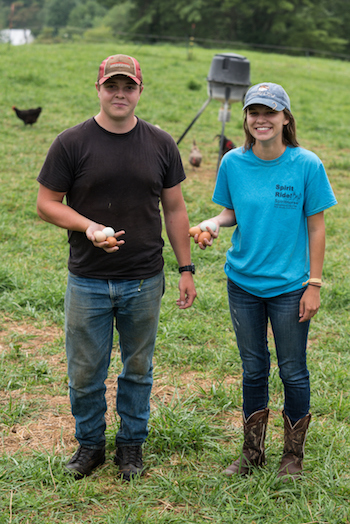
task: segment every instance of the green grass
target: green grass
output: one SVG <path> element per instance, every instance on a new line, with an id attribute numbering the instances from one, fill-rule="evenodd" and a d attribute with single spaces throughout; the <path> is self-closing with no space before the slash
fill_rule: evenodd
<path id="1" fill-rule="evenodd" d="M 100 61 L 108 55 L 120 51 L 139 57 L 146 85 L 136 114 L 162 127 L 178 140 L 207 98 L 207 76 L 213 56 L 219 52 L 237 52 L 233 49 L 194 49 L 191 61 L 183 47 L 113 44 L 36 45 L 17 47 L 0 46 L 0 65 L 3 87 L 0 96 L 1 121 L 0 266 L 0 425 L 2 448 L 0 459 L 0 523 L 70 524 L 229 523 L 257 524 L 350 523 L 350 478 L 347 467 L 350 450 L 349 370 L 350 366 L 350 260 L 349 205 L 350 135 L 348 131 L 350 66 L 348 62 L 237 51 L 251 61 L 251 82 L 272 81 L 282 84 L 290 95 L 301 144 L 315 151 L 323 161 L 340 205 L 326 212 L 327 244 L 321 310 L 312 322 L 308 355 L 312 389 L 312 418 L 306 447 L 305 476 L 300 482 L 282 486 L 275 477 L 282 448 L 282 391 L 272 340 L 271 403 L 272 414 L 267 436 L 267 466 L 248 478 L 225 479 L 221 471 L 238 455 L 241 445 L 241 365 L 229 317 L 223 266 L 232 231 L 224 230 L 212 248 L 203 252 L 192 246 L 198 296 L 194 306 L 185 312 L 176 309 L 178 275 L 176 261 L 166 238 L 164 253 L 167 285 L 162 307 L 155 359 L 155 379 L 149 437 L 144 449 L 147 476 L 126 486 L 117 478 L 113 464 L 114 436 L 119 422 L 113 411 L 114 381 L 121 368 L 117 350 L 113 355 L 108 385 L 110 389 L 106 463 L 95 475 L 76 484 L 63 474 L 63 466 L 74 449 L 74 429 L 68 406 L 63 331 L 63 309 L 68 251 L 66 232 L 39 220 L 36 213 L 37 176 L 51 142 L 59 132 L 97 113 L 98 103 L 94 83 Z M 222 130 L 218 117 L 220 103 L 213 100 L 179 145 L 188 177 L 182 186 L 192 225 L 218 212 L 212 201 L 218 150 L 216 135 Z M 233 104 L 226 133 L 237 145 L 243 141 L 241 104 Z M 24 126 L 11 109 L 12 104 L 21 108 L 43 106 L 39 121 L 31 128 Z M 186 160 L 194 138 L 203 153 L 202 167 L 194 173 Z"/>

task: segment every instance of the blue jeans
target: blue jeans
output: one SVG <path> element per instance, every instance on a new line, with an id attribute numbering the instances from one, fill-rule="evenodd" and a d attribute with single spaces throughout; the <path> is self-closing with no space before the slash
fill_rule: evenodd
<path id="1" fill-rule="evenodd" d="M 105 445 L 105 413 L 107 408 L 105 396 L 105 381 L 107 377 L 113 342 L 114 318 L 118 332 L 123 369 L 118 378 L 116 408 L 121 420 L 119 430 L 116 436 L 116 445 L 138 445 L 144 442 L 148 433 L 148 423 L 150 411 L 150 397 L 153 380 L 153 368 L 152 361 L 157 331 L 162 296 L 164 292 L 164 275 L 162 271 L 158 276 L 143 280 L 105 280 L 79 277 L 69 273 L 65 301 L 66 350 L 68 363 L 69 389 L 72 412 L 76 422 L 76 438 L 82 446 L 98 449 Z"/>
<path id="2" fill-rule="evenodd" d="M 243 367 L 243 411 L 246 417 L 259 410 L 266 408 L 269 400 L 268 381 L 270 366 L 270 356 L 267 339 L 267 327 L 269 318 L 271 323 L 275 344 L 280 376 L 284 387 L 284 411 L 293 424 L 308 414 L 310 405 L 310 383 L 306 360 L 306 351 L 309 322 L 299 323 L 299 302 L 305 290 L 303 289 L 269 298 L 262 298 L 249 294 L 229 280 L 227 284 L 230 312 Z"/>

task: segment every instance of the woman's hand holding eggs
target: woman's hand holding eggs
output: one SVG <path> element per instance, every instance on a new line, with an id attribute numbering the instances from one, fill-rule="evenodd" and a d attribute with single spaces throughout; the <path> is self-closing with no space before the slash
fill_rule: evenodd
<path id="1" fill-rule="evenodd" d="M 217 227 L 216 223 L 213 221 L 209 220 L 205 220 L 198 226 L 200 227 L 202 231 L 207 231 L 208 226 L 214 233 L 216 231 Z"/>
<path id="2" fill-rule="evenodd" d="M 211 233 L 207 230 L 207 226 L 212 232 L 216 232 L 217 226 L 215 222 L 208 220 L 201 222 L 198 226 L 191 227 L 189 230 L 189 235 L 194 238 L 194 241 L 199 244 L 203 249 L 208 246 L 211 246 L 212 237 Z"/>
<path id="3" fill-rule="evenodd" d="M 200 227 L 198 226 L 194 226 L 189 229 L 189 234 L 191 237 L 195 237 L 196 233 L 198 235 L 202 233 L 202 231 Z"/>

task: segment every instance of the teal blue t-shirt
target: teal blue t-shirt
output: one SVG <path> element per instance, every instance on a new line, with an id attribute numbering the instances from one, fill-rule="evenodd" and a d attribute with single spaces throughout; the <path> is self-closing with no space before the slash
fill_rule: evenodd
<path id="1" fill-rule="evenodd" d="M 295 148 L 287 147 L 283 155 L 271 161 L 265 161 L 255 156 L 251 149 L 244 152 L 242 148 L 235 149 L 224 155 L 220 167 L 212 200 L 221 206 L 235 210 L 237 225 L 232 236 L 232 247 L 228 250 L 224 269 L 227 275 L 235 284 L 250 293 L 262 297 L 271 297 L 299 289 L 309 277 L 309 259 L 307 217 L 321 212 L 337 203 L 321 160 L 312 152 L 299 147 Z"/>

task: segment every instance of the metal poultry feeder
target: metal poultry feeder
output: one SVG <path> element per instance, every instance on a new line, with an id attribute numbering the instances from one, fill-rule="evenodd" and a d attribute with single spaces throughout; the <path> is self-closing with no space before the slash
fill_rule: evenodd
<path id="1" fill-rule="evenodd" d="M 250 86 L 250 61 L 241 55 L 230 53 L 222 53 L 214 56 L 209 71 L 207 79 L 208 83 L 207 90 L 209 97 L 188 127 L 178 140 L 176 144 L 179 144 L 188 131 L 203 112 L 212 99 L 221 101 L 222 106 L 219 112 L 219 120 L 222 121 L 222 128 L 220 142 L 219 156 L 217 169 L 218 169 L 223 150 L 225 122 L 229 120 L 230 103 L 243 102 L 245 94 Z"/>
<path id="2" fill-rule="evenodd" d="M 208 83 L 208 93 L 209 97 L 222 102 L 234 103 L 243 101 L 246 92 L 250 85 L 250 63 L 244 56 L 235 54 L 225 53 L 215 55 L 212 61 L 207 79 Z"/>

